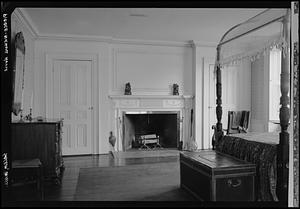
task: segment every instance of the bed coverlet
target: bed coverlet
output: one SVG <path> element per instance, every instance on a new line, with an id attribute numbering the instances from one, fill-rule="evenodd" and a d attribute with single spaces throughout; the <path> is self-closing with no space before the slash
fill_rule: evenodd
<path id="1" fill-rule="evenodd" d="M 221 138 L 216 146 L 216 150 L 221 152 L 249 162 L 256 163 L 256 176 L 255 180 L 256 200 L 259 201 L 278 201 L 276 194 L 277 167 L 276 162 L 277 145 L 279 142 L 279 133 L 273 132 L 268 133 L 256 133 L 238 134 L 226 135 Z"/>

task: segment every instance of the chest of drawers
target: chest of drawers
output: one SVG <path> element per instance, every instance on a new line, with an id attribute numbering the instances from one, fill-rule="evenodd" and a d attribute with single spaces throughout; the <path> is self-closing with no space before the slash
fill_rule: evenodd
<path id="1" fill-rule="evenodd" d="M 11 146 L 12 154 L 12 160 L 17 160 L 38 158 L 41 162 L 44 170 L 44 174 L 45 178 L 59 178 L 64 167 L 62 156 L 61 144 L 62 136 L 61 138 L 63 121 L 61 120 L 48 119 L 41 122 L 37 121 L 29 122 L 16 122 L 12 123 L 11 127 L 12 133 L 12 142 Z"/>

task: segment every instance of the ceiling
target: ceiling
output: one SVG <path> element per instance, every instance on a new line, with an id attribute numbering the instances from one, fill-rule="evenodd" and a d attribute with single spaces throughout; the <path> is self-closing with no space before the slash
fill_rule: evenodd
<path id="1" fill-rule="evenodd" d="M 22 8 L 21 11 L 39 35 L 59 35 L 94 36 L 107 37 L 119 39 L 129 39 L 184 42 L 192 40 L 199 42 L 218 43 L 225 32 L 235 25 L 240 23 L 252 17 L 265 10 L 261 8 L 257 9 L 247 8 L 243 9 L 237 8 Z"/>

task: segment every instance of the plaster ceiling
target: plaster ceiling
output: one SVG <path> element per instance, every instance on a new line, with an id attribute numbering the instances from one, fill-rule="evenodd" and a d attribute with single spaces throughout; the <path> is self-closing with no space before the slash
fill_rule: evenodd
<path id="1" fill-rule="evenodd" d="M 118 39 L 131 39 L 185 42 L 191 40 L 202 42 L 214 43 L 218 43 L 224 33 L 235 25 L 244 21 L 252 17 L 265 10 L 261 8 L 257 9 L 223 8 L 22 8 L 21 10 L 40 35 L 72 35 L 93 36 L 110 37 Z"/>

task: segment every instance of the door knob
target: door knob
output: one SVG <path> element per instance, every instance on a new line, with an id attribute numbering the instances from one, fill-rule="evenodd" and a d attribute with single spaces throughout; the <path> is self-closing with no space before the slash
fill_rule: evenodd
<path id="1" fill-rule="evenodd" d="M 87 109 L 92 110 L 93 110 L 93 107 L 92 106 Z"/>

